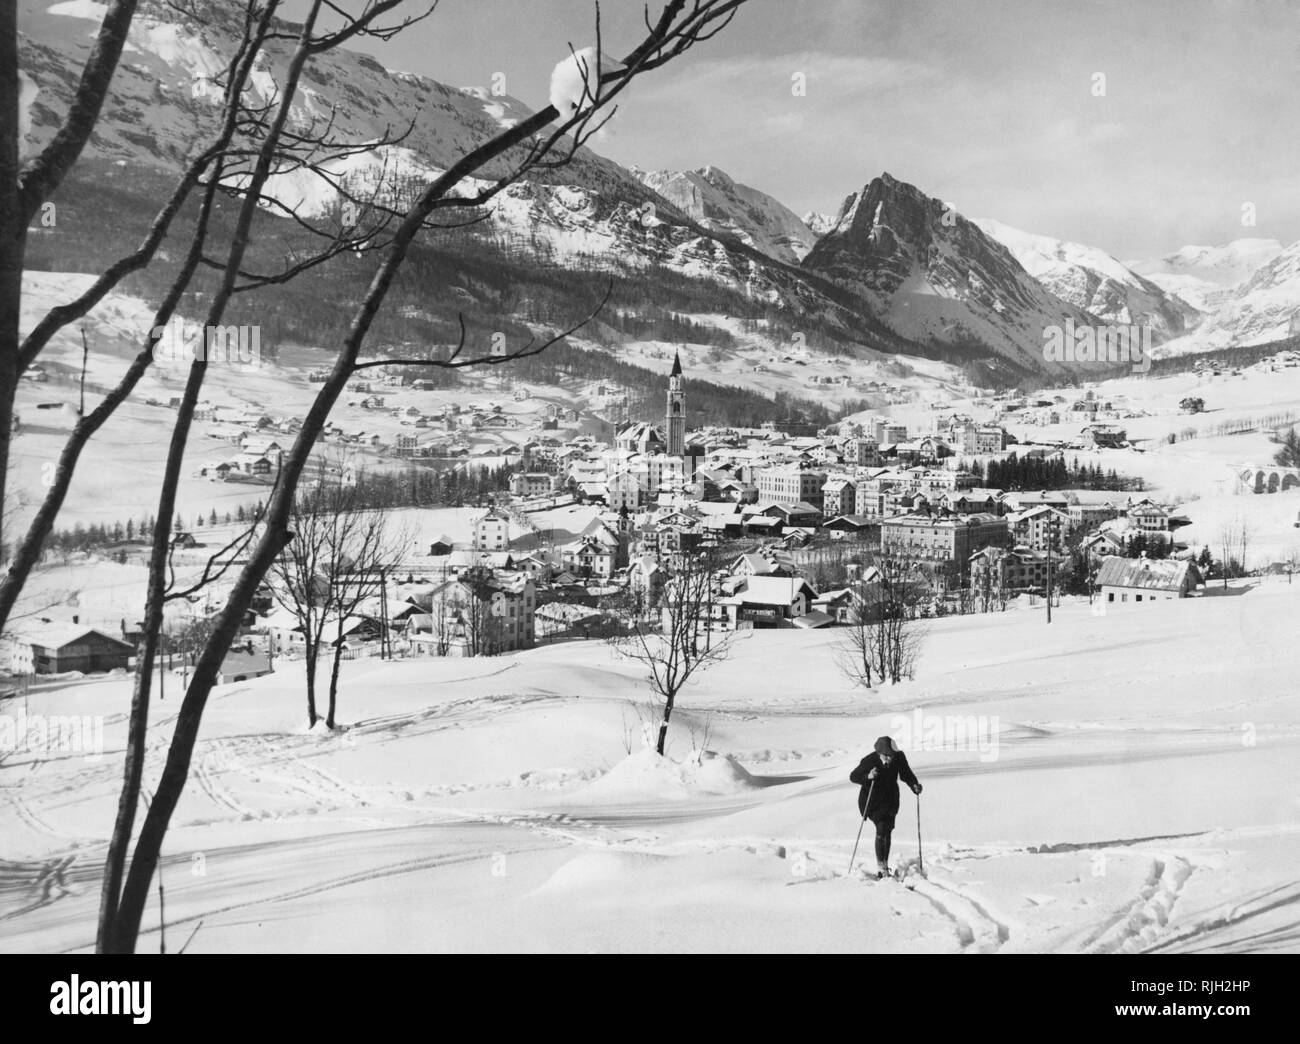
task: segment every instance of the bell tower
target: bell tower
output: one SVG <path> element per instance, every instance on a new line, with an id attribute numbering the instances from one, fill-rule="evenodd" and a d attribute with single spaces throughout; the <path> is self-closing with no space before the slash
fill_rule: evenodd
<path id="1" fill-rule="evenodd" d="M 683 388 L 682 367 L 679 352 L 675 354 L 674 363 L 670 374 L 667 394 L 666 417 L 667 455 L 681 457 L 685 450 L 685 398 Z"/>

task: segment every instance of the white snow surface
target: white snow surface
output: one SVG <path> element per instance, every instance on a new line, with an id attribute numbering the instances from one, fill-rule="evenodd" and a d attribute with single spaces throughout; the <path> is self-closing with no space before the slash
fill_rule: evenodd
<path id="1" fill-rule="evenodd" d="M 640 750 L 636 709 L 647 694 L 640 669 L 599 642 L 565 644 L 495 659 L 344 663 L 340 733 L 305 732 L 300 665 L 284 663 L 274 676 L 217 688 L 208 705 L 188 784 L 164 846 L 168 947 L 173 951 L 200 925 L 187 951 L 543 951 L 1216 952 L 1297 950 L 1295 865 L 1300 853 L 1300 704 L 1295 695 L 1300 584 L 1248 582 L 1203 597 L 1094 614 L 1085 600 L 1065 600 L 1049 628 L 1038 609 L 933 621 L 916 679 L 875 693 L 850 688 L 835 665 L 833 631 L 756 633 L 683 693 L 669 735 L 668 762 Z M 107 833 L 120 784 L 129 676 L 57 680 L 30 693 L 27 714 L 104 716 L 105 754 L 96 760 L 65 752 L 16 750 L 0 763 L 1 950 L 89 951 Z M 847 874 L 858 821 L 849 772 L 882 733 L 897 737 L 926 788 L 920 801 L 904 792 L 892 859 L 917 887 L 867 880 L 870 836 Z M 177 709 L 173 686 L 151 714 L 145 787 L 155 788 Z M 994 744 L 926 743 L 927 721 L 960 722 Z M 151 902 L 139 948 L 158 949 L 158 907 Z"/>
<path id="2" fill-rule="evenodd" d="M 597 56 L 597 47 L 589 46 L 574 51 L 556 64 L 551 75 L 549 91 L 549 102 L 559 112 L 561 120 L 566 120 L 580 110 L 590 107 L 592 98 L 598 94 L 599 76 L 597 70 L 598 60 L 600 65 L 600 73 L 610 72 L 620 67 L 620 63 L 603 53 Z"/>

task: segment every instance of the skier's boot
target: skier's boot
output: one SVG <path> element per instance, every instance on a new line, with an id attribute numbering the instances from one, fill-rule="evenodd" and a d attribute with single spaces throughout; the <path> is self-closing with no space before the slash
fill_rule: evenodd
<path id="1" fill-rule="evenodd" d="M 892 875 L 886 864 L 880 863 L 878 866 L 876 877 L 879 880 Z"/>

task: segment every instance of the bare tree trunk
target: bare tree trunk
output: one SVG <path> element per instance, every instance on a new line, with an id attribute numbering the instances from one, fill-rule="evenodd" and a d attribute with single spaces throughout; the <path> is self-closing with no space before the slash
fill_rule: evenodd
<path id="1" fill-rule="evenodd" d="M 136 6 L 136 0 L 110 0 L 78 83 L 71 106 L 54 137 L 34 159 L 19 167 L 19 92 L 16 19 L 16 2 L 0 3 L 0 509 L 5 504 L 12 433 L 14 399 L 22 369 L 19 356 L 19 322 L 23 263 L 27 225 L 74 165 L 93 130 L 121 54 Z M 0 549 L 7 539 L 0 528 Z"/>
<path id="2" fill-rule="evenodd" d="M 343 624 L 342 617 L 340 617 L 333 650 L 331 672 L 328 695 L 328 711 L 326 719 L 326 726 L 332 731 L 336 726 L 336 698 L 342 653 L 343 631 Z"/>
<path id="3" fill-rule="evenodd" d="M 16 3 L 0 3 L 0 562 L 8 558 L 4 546 L 8 535 L 3 528 L 7 470 L 13 422 L 13 404 L 19 376 L 18 361 L 20 304 L 27 221 L 22 213 L 19 195 L 19 92 L 16 17 Z"/>
<path id="4" fill-rule="evenodd" d="M 661 756 L 665 755 L 666 738 L 670 720 L 675 705 L 675 691 L 665 694 L 664 710 L 658 737 L 656 751 Z"/>
<path id="5" fill-rule="evenodd" d="M 137 676 L 128 731 L 127 777 L 119 804 L 119 819 L 132 818 L 139 801 L 140 773 L 144 754 L 150 691 L 149 669 L 157 647 L 163 619 L 171 527 L 183 461 L 196 406 L 209 364 L 205 353 L 192 362 L 172 432 L 163 474 L 149 563 L 141 672 Z M 142 882 L 137 872 L 150 818 L 165 794 L 162 780 L 152 802 L 119 901 L 108 892 L 110 881 L 120 880 L 121 868 L 116 862 L 107 869 L 97 942 L 100 952 L 133 951 L 165 827 L 157 835 L 157 847 L 144 852 L 149 874 Z M 234 288 L 236 277 L 249 242 L 249 234 L 256 207 L 256 199 L 269 173 L 273 152 L 288 115 L 288 106 L 307 56 L 306 46 L 300 45 L 294 53 L 284 87 L 285 95 L 278 107 L 268 137 L 261 150 L 233 232 L 222 283 L 213 296 L 204 328 L 218 326 Z M 233 603 L 227 603 L 227 619 L 216 631 L 225 640 L 212 664 L 207 687 L 215 684 L 219 668 L 255 590 L 235 613 Z M 130 829 L 119 833 L 116 825 L 109 859 L 123 860 Z M 189 750 L 175 795 L 168 794 L 168 817 L 178 798 L 188 772 Z M 300 41 L 309 39 L 318 3 L 302 26 Z M 197 664 L 190 691 L 202 675 Z M 175 732 L 184 735 L 179 715 Z M 197 720 L 192 727 L 197 738 Z"/>
<path id="6" fill-rule="evenodd" d="M 304 639 L 304 659 L 306 679 L 306 692 L 308 719 L 308 727 L 313 728 L 318 718 L 315 696 L 316 672 L 319 653 L 319 643 L 308 633 Z"/>
<path id="7" fill-rule="evenodd" d="M 297 486 L 312 449 L 348 379 L 362 366 L 356 358 L 414 237 L 450 190 L 496 157 L 528 139 L 560 115 L 551 105 L 469 152 L 427 184 L 418 201 L 404 217 L 345 334 L 333 368 L 310 407 L 292 447 L 284 457 L 278 481 L 264 515 L 262 531 L 237 577 L 213 634 L 199 658 L 176 719 L 162 776 L 141 829 L 107 942 L 113 951 L 133 950 L 165 833 L 184 789 L 205 706 L 223 660 L 263 577 L 293 537 L 288 528 Z M 710 34 L 711 20 L 725 24 L 739 2 L 698 3 L 683 16 L 684 0 L 671 0 L 643 43 L 623 63 L 625 70 L 611 73 L 618 86 L 601 100 L 606 102 L 639 71 L 657 67 Z M 249 230 L 242 220 L 233 239 L 227 270 L 228 279 L 237 271 Z M 305 50 L 296 51 L 283 89 L 285 101 L 292 99 Z M 529 149 L 530 163 L 547 153 L 559 139 L 559 132 Z M 247 198 L 254 198 L 265 181 L 266 167 L 259 158 L 259 169 L 250 183 Z M 286 104 L 269 132 L 276 138 L 282 133 Z M 522 167 L 489 190 L 495 192 L 518 177 Z M 307 35 L 319 2 L 315 3 L 302 30 Z M 562 126 L 571 130 L 584 117 L 580 112 Z M 171 516 L 158 518 L 159 529 L 166 530 Z M 499 361 L 522 357 L 523 352 L 490 360 Z M 479 365 L 485 360 L 467 360 L 459 365 Z M 177 475 L 169 472 L 168 481 L 174 486 Z M 554 338 L 530 352 L 541 352 Z M 224 305 L 225 293 L 214 297 Z"/>

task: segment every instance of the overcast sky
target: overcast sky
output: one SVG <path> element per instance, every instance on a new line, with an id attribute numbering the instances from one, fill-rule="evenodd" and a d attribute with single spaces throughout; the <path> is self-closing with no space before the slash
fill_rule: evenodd
<path id="1" fill-rule="evenodd" d="M 750 0 L 723 34 L 635 84 L 595 148 L 619 162 L 651 168 L 692 168 L 711 164 L 776 197 L 800 214 L 812 208 L 833 213 L 845 196 L 885 170 L 974 217 L 991 217 L 1023 229 L 1100 246 L 1125 260 L 1158 255 L 1187 244 L 1218 244 L 1245 236 L 1300 240 L 1300 3 L 1256 0 Z M 549 71 L 568 49 L 593 42 L 591 0 L 443 0 L 433 17 L 386 44 L 365 45 L 385 66 L 417 72 L 454 85 L 488 85 L 496 72 L 505 73 L 507 91 L 535 109 L 546 103 Z M 607 51 L 623 55 L 637 40 L 641 3 L 607 0 L 602 9 Z M 807 96 L 793 95 L 791 76 L 806 74 Z M 1256 227 L 1242 226 L 1244 203 L 1255 204 Z M 1105 74 L 1105 95 L 1094 96 L 1095 73 Z"/>

